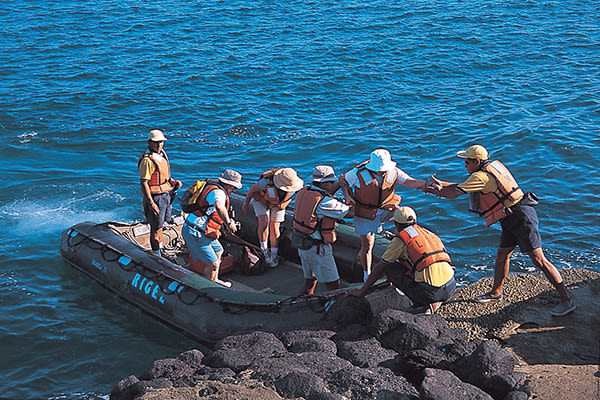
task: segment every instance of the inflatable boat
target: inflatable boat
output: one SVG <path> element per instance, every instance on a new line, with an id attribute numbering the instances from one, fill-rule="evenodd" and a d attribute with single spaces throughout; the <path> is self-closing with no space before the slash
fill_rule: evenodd
<path id="1" fill-rule="evenodd" d="M 361 269 L 355 260 L 361 241 L 349 225 L 340 224 L 337 229 L 338 237 L 334 251 L 342 282 L 341 289 L 326 292 L 319 283 L 315 295 L 300 295 L 303 279 L 302 269 L 298 264 L 297 252 L 289 243 L 292 215 L 289 210 L 282 226 L 281 255 L 285 258 L 277 268 L 267 268 L 261 275 L 247 275 L 235 269 L 219 279 L 232 283 L 230 287 L 211 281 L 189 269 L 189 254 L 181 235 L 181 228 L 184 221 L 184 214 L 175 218 L 172 224 L 164 228 L 162 257 L 151 253 L 149 243 L 149 227 L 144 223 L 126 224 L 111 222 L 101 223 L 85 222 L 77 224 L 63 232 L 60 247 L 61 255 L 68 264 L 88 276 L 136 307 L 189 336 L 204 343 L 213 343 L 226 336 L 259 329 L 270 331 L 319 328 L 324 325 L 329 307 L 350 288 L 360 287 Z M 238 236 L 256 244 L 256 219 L 253 214 L 241 214 L 242 196 L 233 194 L 231 198 L 232 209 L 241 225 Z M 381 309 L 389 306 L 390 298 L 398 297 L 388 284 L 379 284 L 374 291 L 393 292 L 374 296 L 382 305 Z M 390 241 L 384 237 L 377 235 L 374 254 L 381 255 Z M 233 250 L 227 241 L 222 241 L 226 251 Z"/>

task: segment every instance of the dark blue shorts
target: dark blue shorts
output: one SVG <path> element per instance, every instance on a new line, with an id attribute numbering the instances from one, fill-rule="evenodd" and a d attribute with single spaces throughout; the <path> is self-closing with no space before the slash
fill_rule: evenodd
<path id="1" fill-rule="evenodd" d="M 147 222 L 151 227 L 155 229 L 159 229 L 163 228 L 165 222 L 172 222 L 171 211 L 171 197 L 169 193 L 164 193 L 162 194 L 152 195 L 152 198 L 159 208 L 159 214 L 155 215 L 152 209 L 149 204 L 145 201 L 143 203 L 144 214 Z"/>
<path id="2" fill-rule="evenodd" d="M 539 233 L 539 225 L 537 213 L 532 206 L 518 205 L 512 209 L 513 213 L 500 221 L 502 228 L 499 248 L 510 248 L 519 246 L 521 252 L 526 253 L 542 246 L 541 237 Z"/>
<path id="3" fill-rule="evenodd" d="M 414 306 L 422 306 L 437 302 L 443 302 L 451 298 L 456 288 L 456 283 L 454 277 L 450 279 L 447 283 L 440 287 L 436 287 L 424 282 L 415 282 L 412 277 L 406 274 L 406 268 L 400 263 L 395 263 L 387 265 L 386 274 L 388 279 L 394 286 L 402 291 L 412 302 Z"/>

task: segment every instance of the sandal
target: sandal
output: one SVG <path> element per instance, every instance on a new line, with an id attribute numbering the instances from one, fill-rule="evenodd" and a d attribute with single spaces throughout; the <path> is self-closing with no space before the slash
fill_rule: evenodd
<path id="1" fill-rule="evenodd" d="M 474 300 L 475 302 L 482 303 L 495 302 L 500 301 L 503 299 L 503 295 L 501 294 L 498 296 L 492 296 L 490 292 L 477 296 Z"/>

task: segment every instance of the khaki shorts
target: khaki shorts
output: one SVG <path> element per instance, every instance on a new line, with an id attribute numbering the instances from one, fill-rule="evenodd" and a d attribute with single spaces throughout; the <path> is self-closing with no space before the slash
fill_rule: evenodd
<path id="1" fill-rule="evenodd" d="M 335 282 L 340 278 L 334 258 L 331 244 L 322 244 L 319 246 L 316 245 L 307 250 L 298 249 L 298 253 L 300 257 L 305 279 L 317 279 L 318 282 L 324 283 Z"/>
<path id="2" fill-rule="evenodd" d="M 280 223 L 285 221 L 285 209 L 280 209 L 276 207 L 273 207 L 269 209 L 262 203 L 252 198 L 252 203 L 254 210 L 256 216 L 267 215 L 269 221 L 280 222 Z"/>

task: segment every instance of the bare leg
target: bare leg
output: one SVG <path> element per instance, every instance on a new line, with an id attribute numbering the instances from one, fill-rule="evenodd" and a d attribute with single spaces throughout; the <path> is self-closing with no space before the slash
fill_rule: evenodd
<path id="1" fill-rule="evenodd" d="M 314 279 L 304 279 L 304 283 L 302 289 L 302 294 L 307 295 L 313 294 L 316 286 L 317 284 L 317 280 L 313 278 Z"/>
<path id="2" fill-rule="evenodd" d="M 259 215 L 261 216 L 257 216 L 258 224 L 257 232 L 258 240 L 261 242 L 266 242 L 268 237 L 268 233 L 269 217 L 266 215 Z"/>
<path id="3" fill-rule="evenodd" d="M 504 281 L 508 275 L 509 271 L 510 263 L 510 257 L 514 250 L 516 246 L 506 248 L 498 247 L 497 255 L 495 263 L 494 272 L 494 281 L 493 286 L 490 292 L 492 296 L 496 297 L 502 294 L 502 289 Z"/>
<path id="4" fill-rule="evenodd" d="M 359 251 L 359 260 L 364 271 L 368 272 L 370 274 L 371 269 L 372 257 L 372 251 L 375 240 L 374 233 L 370 233 L 366 235 L 360 235 L 361 243 L 361 247 Z"/>
<path id="5" fill-rule="evenodd" d="M 528 253 L 534 265 L 542 270 L 542 271 L 547 278 L 557 290 L 560 296 L 562 303 L 568 304 L 572 303 L 570 297 L 559 272 L 556 268 L 545 256 L 541 247 L 533 250 Z"/>
<path id="6" fill-rule="evenodd" d="M 216 262 L 206 264 L 203 275 L 210 279 L 212 281 L 217 281 L 220 264 L 221 260 L 222 252 L 218 252 L 220 253 L 216 253 L 218 258 Z"/>
<path id="7" fill-rule="evenodd" d="M 275 221 L 270 221 L 269 232 L 269 236 L 271 247 L 272 248 L 277 248 L 278 246 L 279 239 L 280 235 L 280 223 Z"/>

